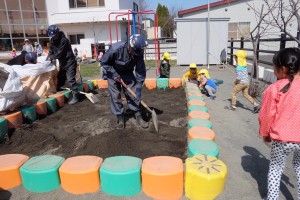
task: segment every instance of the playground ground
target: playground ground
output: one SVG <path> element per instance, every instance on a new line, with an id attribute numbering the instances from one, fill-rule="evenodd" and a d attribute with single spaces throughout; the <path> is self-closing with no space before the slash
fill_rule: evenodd
<path id="1" fill-rule="evenodd" d="M 213 78 L 221 79 L 225 82 L 218 87 L 217 97 L 214 101 L 206 99 L 207 104 L 213 125 L 213 129 L 216 134 L 216 142 L 220 148 L 220 159 L 225 162 L 228 168 L 228 175 L 225 190 L 216 200 L 254 200 L 261 199 L 266 195 L 267 189 L 267 176 L 270 153 L 270 145 L 263 143 L 258 134 L 258 114 L 253 114 L 251 105 L 239 94 L 237 107 L 236 111 L 225 110 L 224 107 L 229 105 L 231 97 L 231 93 L 235 76 L 233 72 L 233 68 L 226 68 L 220 69 L 219 66 L 210 66 L 210 73 Z M 139 200 L 150 199 L 143 193 L 133 197 L 116 197 L 105 194 L 99 189 L 96 193 L 76 196 L 66 192 L 61 188 L 51 192 L 42 194 L 30 193 L 20 186 L 7 191 L 0 192 L 0 199 L 50 199 L 65 199 L 69 200 L 78 199 L 135 199 Z M 296 178 L 291 165 L 291 159 L 289 159 L 282 179 L 280 199 L 286 199 L 290 200 L 297 199 L 297 185 Z M 171 77 L 180 77 L 184 72 L 185 67 L 173 67 L 171 73 Z M 147 77 L 154 77 L 155 72 L 152 68 L 147 73 Z M 70 105 L 57 112 L 60 112 L 70 109 Z M 110 114 L 106 113 L 107 117 Z M 184 196 L 182 199 L 186 199 Z"/>

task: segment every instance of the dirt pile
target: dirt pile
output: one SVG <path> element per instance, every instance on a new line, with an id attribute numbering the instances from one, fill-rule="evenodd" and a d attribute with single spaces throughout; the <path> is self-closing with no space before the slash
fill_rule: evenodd
<path id="1" fill-rule="evenodd" d="M 116 117 L 111 114 L 109 102 L 109 97 L 102 96 L 103 90 L 99 91 L 98 97 L 101 101 L 97 104 L 93 104 L 86 99 L 73 106 L 67 105 L 55 113 L 37 121 L 30 125 L 25 125 L 13 132 L 8 143 L 4 144 L 0 144 L 0 154 L 13 153 L 22 153 L 31 156 L 46 154 L 53 154 L 67 157 L 79 155 L 95 155 L 105 158 L 118 155 L 124 155 L 135 156 L 143 159 L 151 156 L 166 155 L 175 156 L 183 159 L 186 158 L 187 132 L 186 125 L 187 121 L 185 93 L 182 89 L 152 90 L 143 89 L 143 98 L 146 103 L 157 111 L 160 129 L 159 133 L 155 133 L 152 125 L 147 129 L 142 129 L 137 126 L 133 115 L 126 116 L 126 129 L 115 129 Z M 147 122 L 151 117 L 144 111 L 143 116 Z"/>

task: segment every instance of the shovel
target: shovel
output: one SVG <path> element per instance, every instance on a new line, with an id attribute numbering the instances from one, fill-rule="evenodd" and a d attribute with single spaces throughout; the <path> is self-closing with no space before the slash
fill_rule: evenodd
<path id="1" fill-rule="evenodd" d="M 79 91 L 79 93 L 83 94 L 94 104 L 99 102 L 98 96 L 97 98 L 93 93 L 87 93 Z M 64 88 L 64 87 L 61 89 L 70 90 L 72 89 L 69 88 Z"/>
<path id="2" fill-rule="evenodd" d="M 151 113 L 152 119 L 156 132 L 158 132 L 158 121 L 157 116 L 155 111 L 150 109 L 146 104 L 145 102 L 141 100 L 141 104 Z M 137 98 L 137 95 L 126 85 L 122 79 L 117 81 L 118 82 L 124 87 L 122 88 L 126 88 L 129 93 L 135 98 Z"/>

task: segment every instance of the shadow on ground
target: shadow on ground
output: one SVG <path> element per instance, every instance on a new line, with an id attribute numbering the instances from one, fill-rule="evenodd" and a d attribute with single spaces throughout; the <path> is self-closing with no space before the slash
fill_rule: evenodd
<path id="1" fill-rule="evenodd" d="M 0 200 L 9 200 L 11 198 L 12 194 L 12 193 L 6 190 L 3 190 L 1 187 L 0 190 Z"/>
<path id="2" fill-rule="evenodd" d="M 256 149 L 252 147 L 248 146 L 244 146 L 243 148 L 244 150 L 248 155 L 243 156 L 241 159 L 241 164 L 245 172 L 248 172 L 257 182 L 258 188 L 261 198 L 263 198 L 267 196 L 267 178 L 269 166 L 270 161 L 262 154 Z M 289 200 L 294 200 L 294 199 L 291 193 L 287 187 L 288 184 L 291 188 L 294 188 L 294 185 L 289 182 L 289 178 L 285 175 L 283 173 L 281 181 L 281 187 L 280 189 L 284 197 Z"/>

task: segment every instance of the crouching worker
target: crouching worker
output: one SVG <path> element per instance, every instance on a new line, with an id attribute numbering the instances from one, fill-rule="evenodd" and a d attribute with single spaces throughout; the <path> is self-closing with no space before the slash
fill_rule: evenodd
<path id="1" fill-rule="evenodd" d="M 199 77 L 199 70 L 198 70 L 196 65 L 195 63 L 191 63 L 189 69 L 189 71 L 184 74 L 182 78 L 184 80 L 182 81 L 194 83 L 198 85 L 199 85 L 198 81 Z"/>
<path id="2" fill-rule="evenodd" d="M 25 56 L 25 63 L 27 63 L 23 66 L 26 66 L 26 64 L 36 64 L 37 62 L 37 54 L 33 52 L 28 52 Z"/>
<path id="3" fill-rule="evenodd" d="M 61 87 L 65 85 L 65 82 L 67 78 L 67 80 L 70 88 L 71 88 L 73 96 L 71 100 L 69 102 L 70 106 L 78 102 L 78 86 L 76 82 L 76 73 L 77 63 L 69 41 L 66 37 L 64 33 L 61 31 L 59 29 L 56 25 L 50 25 L 48 28 L 48 34 L 51 39 L 51 45 L 48 57 L 48 60 L 52 60 L 57 59 L 59 60 L 60 68 L 60 69 L 57 76 L 58 80 L 57 89 L 59 91 Z"/>
<path id="4" fill-rule="evenodd" d="M 146 69 L 145 64 L 143 58 L 144 53 L 144 49 L 147 45 L 147 42 L 142 35 L 135 34 L 130 37 L 129 41 L 123 42 L 118 42 L 112 45 L 110 49 L 104 54 L 100 60 L 101 65 L 106 72 L 108 82 L 108 86 L 110 94 L 110 100 L 111 110 L 113 114 L 117 116 L 118 120 L 118 128 L 125 128 L 124 109 L 121 98 L 121 93 L 122 87 L 120 83 L 121 79 L 136 93 L 137 97 L 138 98 L 134 98 L 126 89 L 123 90 L 126 98 L 128 106 L 131 110 L 135 112 L 135 117 L 138 125 L 144 128 L 148 128 L 148 123 L 143 120 L 140 112 L 141 104 L 140 106 L 141 92 L 142 86 L 146 76 Z M 135 70 L 135 76 L 133 71 Z"/>
<path id="5" fill-rule="evenodd" d="M 203 89 L 205 94 L 206 92 L 210 98 L 210 99 L 214 100 L 216 98 L 215 94 L 217 91 L 217 86 L 214 81 L 214 80 L 211 79 L 206 77 L 206 73 L 204 72 L 202 73 L 200 73 L 200 83 L 199 87 L 202 91 Z"/>

